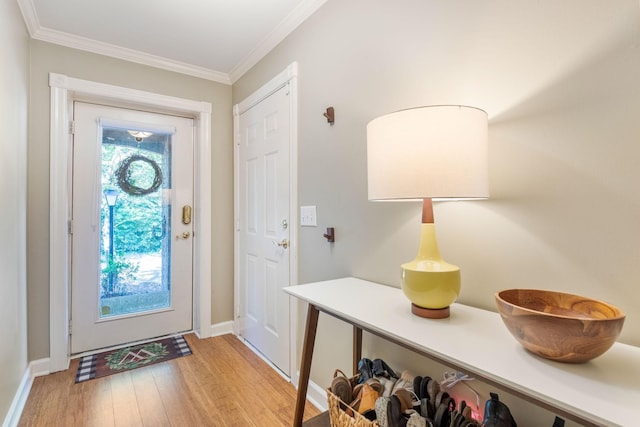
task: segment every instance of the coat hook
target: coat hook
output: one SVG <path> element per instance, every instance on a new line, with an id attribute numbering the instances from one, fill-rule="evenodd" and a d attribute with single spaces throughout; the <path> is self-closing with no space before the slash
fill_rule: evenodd
<path id="1" fill-rule="evenodd" d="M 335 116 L 334 107 L 328 107 L 325 113 L 323 113 L 324 117 L 326 117 L 329 124 L 332 125 L 334 124 L 335 120 Z"/>
<path id="2" fill-rule="evenodd" d="M 335 242 L 335 232 L 334 227 L 330 227 L 325 230 L 327 230 L 325 234 L 323 234 L 323 237 L 327 239 L 327 241 L 331 243 Z"/>

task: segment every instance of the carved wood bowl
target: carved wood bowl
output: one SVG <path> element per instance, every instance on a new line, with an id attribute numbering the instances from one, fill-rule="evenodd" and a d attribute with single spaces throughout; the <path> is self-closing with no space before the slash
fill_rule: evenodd
<path id="1" fill-rule="evenodd" d="M 622 329 L 625 318 L 624 313 L 616 307 L 603 302 L 580 296 L 553 291 L 524 289 L 509 289 L 496 293 L 495 297 L 501 317 L 508 330 L 525 349 L 541 357 L 555 361 L 571 363 L 583 363 L 603 354 L 614 344 Z"/>

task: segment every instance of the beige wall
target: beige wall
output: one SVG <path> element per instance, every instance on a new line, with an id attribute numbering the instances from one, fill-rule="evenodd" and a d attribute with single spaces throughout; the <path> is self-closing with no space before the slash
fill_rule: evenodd
<path id="1" fill-rule="evenodd" d="M 408 107 L 436 104 L 467 104 L 485 109 L 489 114 L 490 174 L 491 197 L 488 201 L 442 203 L 435 206 L 438 239 L 444 258 L 462 267 L 463 287 L 460 302 L 493 310 L 495 291 L 515 287 L 547 288 L 595 297 L 620 306 L 628 315 L 620 341 L 640 346 L 640 292 L 636 291 L 640 275 L 640 119 L 640 8 L 637 0 L 488 1 L 362 0 L 331 0 L 233 86 L 233 103 L 239 102 L 295 60 L 299 62 L 299 204 L 318 206 L 318 227 L 300 229 L 299 267 L 301 283 L 351 275 L 399 287 L 399 265 L 416 255 L 419 229 L 419 205 L 367 202 L 365 124 L 379 115 Z M 334 368 L 349 369 L 349 330 L 322 317 L 311 379 L 325 386 Z M 407 354 L 369 341 L 366 348 L 402 364 Z M 336 228 L 336 244 L 328 245 L 321 235 L 328 225 Z M 336 124 L 330 127 L 322 115 L 327 106 L 335 106 Z"/>
<path id="2" fill-rule="evenodd" d="M 27 368 L 26 287 L 26 269 L 25 265 L 26 245 L 26 167 L 27 133 L 28 69 L 28 36 L 16 1 L 1 1 L 0 6 L 0 71 L 0 127 L 2 134 L 0 141 L 0 232 L 2 239 L 0 246 L 0 363 L 2 369 L 0 376 L 0 421 L 4 420 Z"/>
<path id="3" fill-rule="evenodd" d="M 233 319 L 233 252 L 229 248 L 233 241 L 232 213 L 233 199 L 232 172 L 233 168 L 231 94 L 230 86 L 59 46 L 33 40 L 31 44 L 31 90 L 29 120 L 30 142 L 29 146 L 28 255 L 29 360 L 49 357 L 49 277 L 48 273 L 49 245 L 49 97 L 48 74 L 52 72 L 82 79 L 194 100 L 210 102 L 212 106 L 212 184 L 212 232 L 215 237 L 212 243 L 212 324 Z"/>

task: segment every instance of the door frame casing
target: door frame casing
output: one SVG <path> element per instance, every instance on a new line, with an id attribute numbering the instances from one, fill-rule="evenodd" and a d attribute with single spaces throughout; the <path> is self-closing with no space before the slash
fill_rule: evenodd
<path id="1" fill-rule="evenodd" d="M 290 110 L 289 183 L 289 214 L 290 230 L 289 240 L 290 244 L 289 285 L 298 285 L 298 230 L 299 222 L 297 213 L 298 197 L 298 171 L 297 152 L 298 140 L 297 121 L 298 117 L 297 108 L 298 95 L 297 90 L 298 67 L 297 62 L 293 62 L 283 71 L 242 101 L 233 107 L 234 132 L 234 221 L 235 225 L 234 244 L 234 335 L 240 336 L 240 324 L 241 308 L 239 272 L 240 266 L 240 202 L 239 198 L 240 190 L 239 186 L 240 160 L 239 150 L 241 139 L 239 132 L 239 121 L 240 115 L 286 85 L 289 84 Z M 289 310 L 289 369 L 291 381 L 297 384 L 297 370 L 296 366 L 297 356 L 297 302 L 290 297 Z"/>
<path id="2" fill-rule="evenodd" d="M 194 240 L 193 329 L 200 338 L 211 337 L 211 219 L 211 103 L 195 101 L 68 77 L 61 74 L 49 73 L 50 97 L 50 237 L 49 252 L 50 340 L 49 373 L 68 369 L 70 360 L 69 316 L 70 312 L 70 239 L 69 235 L 71 199 L 71 148 L 70 113 L 74 101 L 95 102 L 118 107 L 147 109 L 159 113 L 179 114 L 194 119 L 195 152 L 196 160 L 194 171 L 194 228 L 198 236 Z"/>

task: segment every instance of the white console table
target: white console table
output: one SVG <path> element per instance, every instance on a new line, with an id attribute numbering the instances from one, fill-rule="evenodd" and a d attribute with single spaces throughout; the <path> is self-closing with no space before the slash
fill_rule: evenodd
<path id="1" fill-rule="evenodd" d="M 418 318 L 410 313 L 409 302 L 400 289 L 353 278 L 333 280 L 284 288 L 287 293 L 309 304 L 303 349 L 294 426 L 301 427 L 309 378 L 319 311 L 354 325 L 354 373 L 361 354 L 362 334 L 364 330 L 496 386 L 563 417 L 587 426 L 634 426 L 640 424 L 640 348 L 618 343 L 602 356 L 584 364 L 564 364 L 540 358 L 529 353 L 521 347 L 509 333 L 497 313 L 458 304 L 451 305 L 451 318 L 438 320 Z M 465 345 L 460 345 L 461 336 Z"/>

